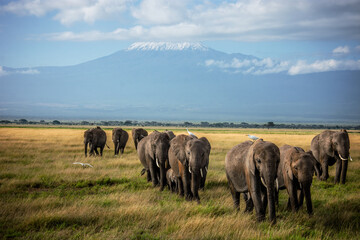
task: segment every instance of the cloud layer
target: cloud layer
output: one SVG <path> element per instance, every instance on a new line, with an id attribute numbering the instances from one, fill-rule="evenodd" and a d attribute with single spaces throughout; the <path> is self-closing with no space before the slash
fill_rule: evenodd
<path id="1" fill-rule="evenodd" d="M 81 0 L 77 1 L 65 0 L 52 1 L 40 0 L 17 0 L 2 6 L 0 10 L 21 15 L 31 15 L 39 17 L 51 14 L 53 19 L 67 26 L 80 22 L 93 23 L 100 20 L 114 19 L 118 21 L 119 27 L 112 31 L 104 32 L 97 29 L 86 32 L 77 32 L 71 31 L 46 35 L 51 40 L 91 41 L 111 39 L 122 40 L 193 40 L 226 39 L 248 41 L 288 40 L 353 39 L 360 40 L 360 0 L 347 0 L 337 1 L 319 0 L 315 1 L 309 0 L 298 1 L 278 0 L 265 1 L 259 0 L 227 1 L 202 1 L 174 0 L 170 1 L 162 0 L 144 0 L 140 1 L 124 0 Z M 119 20 L 121 16 L 127 19 L 125 24 Z"/>

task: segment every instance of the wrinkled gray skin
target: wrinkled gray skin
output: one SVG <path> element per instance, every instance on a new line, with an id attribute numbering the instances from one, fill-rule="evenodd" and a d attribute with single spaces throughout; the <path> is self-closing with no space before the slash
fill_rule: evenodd
<path id="1" fill-rule="evenodd" d="M 101 127 L 97 127 L 95 128 L 89 129 L 84 132 L 84 139 L 85 153 L 85 157 L 87 157 L 87 150 L 88 144 L 90 149 L 89 154 L 90 156 L 94 155 L 94 150 L 96 154 L 99 155 L 99 153 L 96 148 L 100 148 L 100 156 L 102 156 L 103 150 L 105 146 L 106 142 L 106 135 L 105 131 L 100 128 Z"/>
<path id="2" fill-rule="evenodd" d="M 269 218 L 272 223 L 276 223 L 275 204 L 275 181 L 277 174 L 277 170 L 280 159 L 280 154 L 279 149 L 275 144 L 259 139 L 254 142 L 250 141 L 247 141 L 233 147 L 227 154 L 225 160 L 225 169 L 234 204 L 235 209 L 239 210 L 240 197 L 240 193 L 245 193 L 245 198 L 251 198 L 246 201 L 246 211 L 251 212 L 254 205 L 256 212 L 258 221 L 264 220 L 267 204 L 269 208 Z"/>
<path id="3" fill-rule="evenodd" d="M 123 154 L 129 136 L 127 132 L 120 128 L 114 128 L 112 132 L 112 142 L 113 140 L 115 150 L 114 151 L 114 155 L 118 155 L 120 150 L 121 154 Z"/>
<path id="4" fill-rule="evenodd" d="M 278 168 L 277 179 L 277 185 L 278 189 L 284 189 L 286 188 L 289 195 L 288 208 L 292 207 L 291 208 L 294 213 L 302 206 L 304 197 L 305 196 L 308 214 L 311 215 L 313 212 L 311 196 L 311 190 L 310 192 L 314 171 L 315 171 L 314 164 L 315 159 L 311 151 L 306 152 L 301 148 L 297 147 L 293 147 L 289 145 L 285 145 L 280 148 L 280 163 Z M 276 194 L 276 198 L 278 198 L 278 194 Z"/>
<path id="5" fill-rule="evenodd" d="M 166 133 L 169 137 L 170 141 L 171 140 L 176 137 L 174 133 L 173 132 L 173 131 L 172 131 L 167 130 L 163 132 Z"/>
<path id="6" fill-rule="evenodd" d="M 132 135 L 135 147 L 136 151 L 137 150 L 138 144 L 140 140 L 147 136 L 148 136 L 148 132 L 144 129 L 142 128 L 135 128 L 133 129 L 132 130 Z"/>
<path id="7" fill-rule="evenodd" d="M 168 187 L 171 192 L 177 192 L 177 180 L 173 170 L 171 168 L 167 170 L 166 175 L 166 176 Z"/>
<path id="8" fill-rule="evenodd" d="M 321 180 L 327 180 L 329 176 L 328 173 L 328 166 L 333 166 L 336 162 L 336 172 L 334 181 L 336 185 L 336 183 L 340 182 L 340 176 L 341 178 L 341 184 L 345 184 L 348 164 L 348 160 L 350 157 L 350 142 L 348 134 L 346 130 L 334 131 L 327 130 L 314 137 L 311 143 L 311 150 L 313 154 L 317 161 L 321 164 L 322 174 L 320 177 Z"/>
<path id="9" fill-rule="evenodd" d="M 181 134 L 172 139 L 170 143 L 169 156 L 169 160 L 171 168 L 177 178 L 178 188 L 179 193 L 182 197 L 185 193 L 186 200 L 195 200 L 200 204 L 200 199 L 198 191 L 202 182 L 205 182 L 204 178 L 206 178 L 207 167 L 209 162 L 209 155 L 211 150 L 211 146 L 209 142 L 206 138 L 197 139 L 187 135 Z"/>
<path id="10" fill-rule="evenodd" d="M 169 164 L 168 161 L 169 139 L 168 135 L 166 133 L 162 133 L 155 131 L 149 135 L 140 140 L 138 144 L 138 148 L 137 150 L 139 158 L 145 169 L 147 173 L 147 177 L 148 181 L 152 181 L 153 186 L 157 186 L 160 180 L 160 191 L 162 191 L 166 185 L 166 170 Z"/>

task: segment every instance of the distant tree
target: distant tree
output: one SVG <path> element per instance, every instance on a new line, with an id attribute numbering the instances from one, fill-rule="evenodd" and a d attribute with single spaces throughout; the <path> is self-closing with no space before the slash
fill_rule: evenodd
<path id="1" fill-rule="evenodd" d="M 202 122 L 199 124 L 203 127 L 208 127 L 210 125 L 209 122 Z"/>
<path id="2" fill-rule="evenodd" d="M 29 122 L 25 119 L 20 119 L 19 122 L 21 124 L 27 124 Z"/>
<path id="3" fill-rule="evenodd" d="M 189 127 L 187 126 L 192 126 L 194 124 L 190 122 L 184 122 L 184 126 Z"/>
<path id="4" fill-rule="evenodd" d="M 55 119 L 52 123 L 55 125 L 60 125 L 62 123 L 60 121 L 56 120 Z"/>
<path id="5" fill-rule="evenodd" d="M 273 127 L 275 126 L 274 122 L 268 122 L 266 125 L 268 128 Z"/>
<path id="6" fill-rule="evenodd" d="M 132 125 L 132 121 L 130 120 L 126 120 L 124 123 L 125 126 L 131 126 Z"/>
<path id="7" fill-rule="evenodd" d="M 43 124 L 45 123 L 45 120 L 40 120 L 40 123 Z"/>

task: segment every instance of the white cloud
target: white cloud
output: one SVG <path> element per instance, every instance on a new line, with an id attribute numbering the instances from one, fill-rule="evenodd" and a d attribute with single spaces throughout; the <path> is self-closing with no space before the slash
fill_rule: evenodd
<path id="1" fill-rule="evenodd" d="M 348 46 L 340 46 L 336 48 L 332 51 L 334 55 L 335 54 L 340 55 L 343 54 L 347 54 L 351 51 L 350 50 Z"/>
<path id="2" fill-rule="evenodd" d="M 330 59 L 328 60 L 316 61 L 313 63 L 309 63 L 309 64 L 305 61 L 299 61 L 289 69 L 288 74 L 292 75 L 303 74 L 321 72 L 331 71 L 346 70 L 360 70 L 360 60 L 338 60 Z"/>
<path id="3" fill-rule="evenodd" d="M 13 1 L 2 7 L 3 10 L 9 12 L 21 15 L 33 15 L 39 17 L 43 16 L 54 11 L 58 13 L 54 17 L 54 19 L 59 21 L 65 25 L 69 25 L 75 22 L 81 21 L 89 23 L 92 23 L 98 20 L 113 17 L 127 9 L 127 3 L 131 0 L 75 0 L 77 1 L 69 0 L 59 0 L 55 1 L 43 0 L 20 0 L 18 1 Z"/>
<path id="4" fill-rule="evenodd" d="M 218 60 L 210 59 L 205 61 L 205 66 L 210 67 L 217 67 L 224 70 L 236 73 L 251 74 L 257 75 L 277 73 L 283 72 L 291 75 L 306 74 L 311 73 L 332 71 L 347 70 L 360 70 L 360 60 L 336 60 L 332 59 L 317 61 L 311 63 L 301 60 L 293 64 L 287 61 L 276 61 L 272 59 L 268 58 L 262 59 L 248 59 L 240 60 L 235 58 L 228 62 L 223 60 Z"/>
<path id="5" fill-rule="evenodd" d="M 358 51 L 360 51 L 360 45 L 359 45 L 354 48 Z"/>
<path id="6" fill-rule="evenodd" d="M 116 31 L 104 32 L 97 30 L 89 31 L 91 41 L 102 40 L 101 34 L 107 35 L 106 39 L 147 40 L 195 40 L 226 39 L 248 41 L 292 40 L 355 39 L 360 39 L 360 13 L 359 9 L 360 0 L 347 0 L 337 1 L 319 0 L 315 1 L 311 0 L 294 1 L 282 0 L 275 0 L 263 1 L 259 0 L 225 1 L 186 1 L 144 0 L 140 1 L 128 0 L 80 0 L 76 1 L 68 0 L 51 1 L 47 0 L 19 0 L 8 3 L 0 8 L 4 11 L 20 14 L 36 15 L 40 17 L 49 14 L 55 14 L 54 19 L 65 25 L 69 25 L 75 22 L 82 22 L 93 23 L 99 20 L 112 18 L 121 19 L 126 19 L 121 26 L 121 37 Z M 88 41 L 88 35 L 84 33 L 73 33 L 77 40 Z M 141 31 L 133 36 L 136 25 Z M 94 37 L 93 32 L 99 32 L 98 37 Z"/>
<path id="7" fill-rule="evenodd" d="M 0 77 L 3 76 L 7 75 L 8 73 L 4 70 L 2 66 L 0 66 Z"/>
<path id="8" fill-rule="evenodd" d="M 261 59 L 247 59 L 239 60 L 238 58 L 234 58 L 229 62 L 222 60 L 216 60 L 210 59 L 205 61 L 205 66 L 210 67 L 217 67 L 223 69 L 227 71 L 231 71 L 235 73 L 252 74 L 258 75 L 274 73 L 278 73 L 286 71 L 289 69 L 289 62 L 285 61 L 280 62 L 273 60 L 269 58 Z"/>
<path id="9" fill-rule="evenodd" d="M 138 7 L 132 7 L 132 15 L 142 23 L 146 25 L 157 24 L 170 24 L 177 23 L 183 20 L 185 16 L 186 12 L 186 1 L 182 0 L 174 0 L 170 1 L 166 0 L 143 0 Z"/>

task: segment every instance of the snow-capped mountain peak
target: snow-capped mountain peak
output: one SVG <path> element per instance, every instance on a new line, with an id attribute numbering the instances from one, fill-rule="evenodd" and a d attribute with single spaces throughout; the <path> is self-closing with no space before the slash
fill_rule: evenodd
<path id="1" fill-rule="evenodd" d="M 196 50 L 205 51 L 209 50 L 208 48 L 199 43 L 185 42 L 136 42 L 129 46 L 127 50 L 129 51 L 133 50 L 144 51 L 164 51 L 169 50 L 173 51 L 192 50 Z"/>

